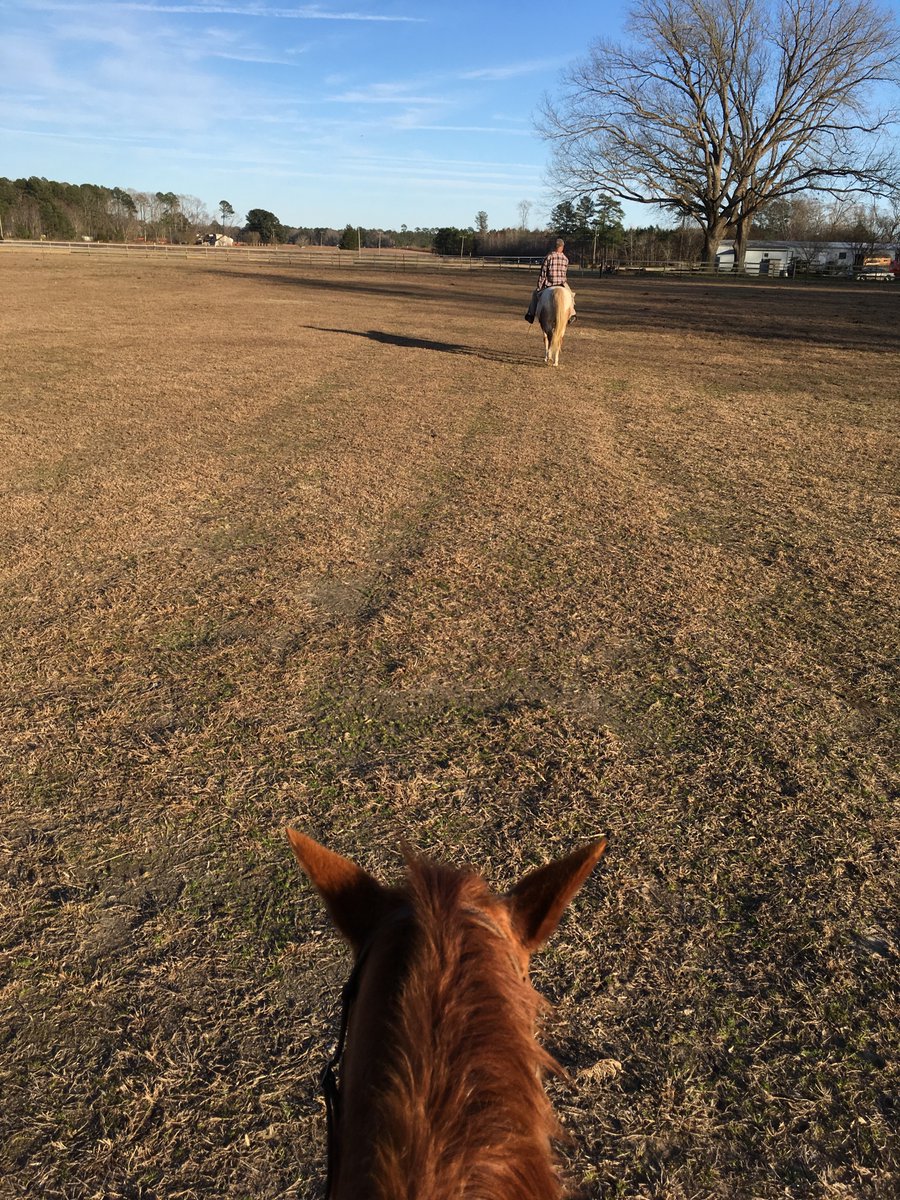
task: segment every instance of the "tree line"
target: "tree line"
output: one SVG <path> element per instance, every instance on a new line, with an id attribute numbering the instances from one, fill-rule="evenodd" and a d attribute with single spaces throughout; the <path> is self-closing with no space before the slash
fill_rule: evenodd
<path id="1" fill-rule="evenodd" d="M 195 230 L 209 223 L 209 215 L 202 201 L 195 197 L 166 192 L 153 193 L 86 183 L 77 185 L 38 177 L 14 180 L 0 177 L 0 220 L 5 237 L 30 239 L 75 240 L 85 237 L 96 241 L 125 241 L 140 237 L 154 240 L 191 241 Z"/>
<path id="2" fill-rule="evenodd" d="M 215 206 L 215 218 L 198 197 L 92 184 L 73 184 L 34 177 L 25 179 L 0 178 L 0 234 L 10 238 L 35 240 L 152 241 L 190 244 L 212 233 L 228 234 L 249 244 L 287 244 L 338 247 L 342 249 L 413 249 L 451 255 L 460 254 L 532 257 L 546 253 L 548 236 L 558 231 L 587 243 L 598 229 L 593 201 L 565 202 L 552 211 L 548 228 L 529 229 L 525 227 L 490 229 L 486 211 L 479 211 L 471 227 L 409 227 L 403 223 L 399 229 L 367 228 L 348 223 L 343 229 L 328 227 L 293 227 L 283 224 L 272 211 L 253 207 L 238 224 L 233 206 L 225 199 Z M 520 215 L 527 218 L 531 205 L 522 201 Z"/>
<path id="3" fill-rule="evenodd" d="M 408 249 L 450 255 L 538 258 L 544 255 L 553 236 L 563 236 L 570 260 L 583 266 L 637 265 L 644 263 L 694 263 L 702 256 L 704 234 L 684 217 L 675 225 L 625 226 L 622 205 L 608 194 L 574 195 L 554 205 L 545 228 L 491 228 L 487 212 L 480 209 L 469 227 L 366 228 L 348 223 L 343 227 L 287 227 L 270 210 L 251 208 L 242 224 L 231 224 L 236 212 L 228 200 L 217 203 L 215 220 L 197 197 L 145 192 L 90 184 L 74 185 L 37 178 L 13 181 L 0 177 L 0 233 L 12 238 L 70 240 L 86 237 L 100 241 L 161 240 L 190 244 L 211 233 L 230 233 L 246 243 L 337 247 L 343 249 Z M 815 259 L 814 246 L 833 240 L 849 244 L 859 259 L 879 245 L 896 245 L 900 238 L 900 209 L 813 196 L 788 196 L 774 199 L 756 218 L 757 237 L 792 242 L 809 249 L 808 259 Z M 532 205 L 524 201 L 517 207 L 526 221 Z"/>

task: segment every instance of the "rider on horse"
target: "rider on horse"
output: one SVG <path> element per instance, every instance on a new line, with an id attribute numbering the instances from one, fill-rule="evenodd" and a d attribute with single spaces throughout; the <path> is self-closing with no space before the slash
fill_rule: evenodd
<path id="1" fill-rule="evenodd" d="M 532 295 L 530 304 L 525 316 L 526 321 L 533 323 L 540 293 L 547 287 L 558 286 L 568 287 L 567 278 L 568 259 L 564 253 L 564 242 L 563 238 L 556 238 L 555 249 L 547 254 L 543 262 L 537 286 Z M 572 323 L 577 319 L 574 310 L 568 322 Z"/>

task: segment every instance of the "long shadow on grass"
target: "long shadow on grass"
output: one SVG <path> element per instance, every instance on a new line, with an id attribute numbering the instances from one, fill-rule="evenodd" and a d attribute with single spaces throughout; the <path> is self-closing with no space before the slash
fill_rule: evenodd
<path id="1" fill-rule="evenodd" d="M 499 314 L 507 304 L 511 311 L 518 311 L 519 301 L 502 293 L 492 297 L 489 288 L 479 289 L 478 282 L 484 284 L 486 277 L 477 273 L 471 275 L 467 273 L 448 278 L 435 271 L 424 270 L 398 275 L 378 274 L 364 280 L 357 275 L 350 278 L 341 278 L 340 271 L 348 268 L 335 268 L 330 272 L 315 277 L 307 275 L 288 276 L 264 271 L 250 272 L 218 267 L 217 274 L 244 281 L 261 282 L 275 286 L 305 292 L 347 293 L 383 297 L 389 300 L 446 301 L 448 305 L 473 306 L 483 309 L 490 304 Z M 527 284 L 522 290 L 526 303 L 531 290 Z M 463 283 L 474 283 L 472 290 L 459 286 Z M 504 276 L 501 283 L 507 284 Z"/>
<path id="2" fill-rule="evenodd" d="M 493 362 L 501 362 L 516 365 L 535 365 L 537 359 L 529 359 L 508 351 L 476 347 L 455 343 L 448 343 L 373 330 L 364 331 L 302 325 L 297 327 L 314 331 L 341 334 L 368 339 L 379 343 L 407 348 L 421 349 L 473 357 Z"/>
<path id="3" fill-rule="evenodd" d="M 809 346 L 833 346 L 879 353 L 895 353 L 900 347 L 900 327 L 896 319 L 896 288 L 886 283 L 878 293 L 851 282 L 829 284 L 749 280 L 738 282 L 720 280 L 614 276 L 601 278 L 573 278 L 581 321 L 610 333 L 625 331 L 654 336 L 658 330 L 722 336 L 725 330 L 731 342 L 793 342 Z M 287 276 L 271 272 L 248 272 L 218 267 L 217 271 L 243 281 L 256 281 L 301 291 L 379 296 L 391 300 L 444 303 L 458 309 L 471 308 L 519 323 L 522 297 L 527 299 L 531 285 L 531 275 L 514 278 L 495 271 L 464 273 L 451 277 L 428 271 L 340 279 L 340 267 L 316 277 L 308 275 Z"/>

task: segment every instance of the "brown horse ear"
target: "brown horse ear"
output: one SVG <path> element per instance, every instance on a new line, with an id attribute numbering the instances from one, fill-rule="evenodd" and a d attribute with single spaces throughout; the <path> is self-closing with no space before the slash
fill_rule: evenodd
<path id="1" fill-rule="evenodd" d="M 506 896 L 513 926 L 525 949 L 531 953 L 545 941 L 555 929 L 565 909 L 600 858 L 606 847 L 606 838 L 588 844 L 565 857 L 532 872 L 521 880 Z"/>
<path id="2" fill-rule="evenodd" d="M 288 826 L 286 832 L 297 860 L 322 897 L 330 917 L 340 934 L 350 942 L 354 950 L 358 952 L 368 939 L 391 903 L 391 893 L 360 867 L 348 859 L 324 847 L 312 839 Z"/>

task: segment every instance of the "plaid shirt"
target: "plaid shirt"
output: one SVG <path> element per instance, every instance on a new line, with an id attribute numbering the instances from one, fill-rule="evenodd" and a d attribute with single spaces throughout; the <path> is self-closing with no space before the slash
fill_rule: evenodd
<path id="1" fill-rule="evenodd" d="M 538 290 L 552 286 L 565 285 L 567 281 L 567 269 L 569 261 L 561 250 L 549 253 L 544 260 L 537 285 Z"/>

